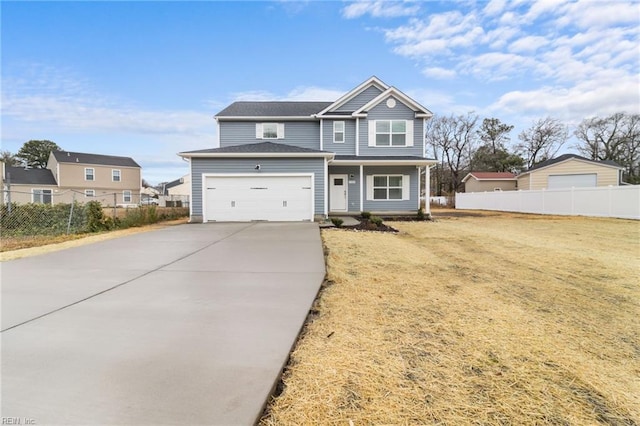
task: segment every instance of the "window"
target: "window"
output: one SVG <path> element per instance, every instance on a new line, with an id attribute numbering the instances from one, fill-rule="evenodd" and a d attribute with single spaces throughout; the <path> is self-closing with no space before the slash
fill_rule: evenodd
<path id="1" fill-rule="evenodd" d="M 376 140 L 375 142 L 376 146 L 406 146 L 406 121 L 402 120 L 378 120 L 376 123 Z"/>
<path id="2" fill-rule="evenodd" d="M 333 141 L 335 143 L 344 143 L 345 137 L 345 122 L 343 121 L 334 121 L 333 124 L 333 136 L 334 134 Z"/>
<path id="3" fill-rule="evenodd" d="M 94 181 L 94 179 L 95 173 L 94 168 L 85 168 L 85 180 L 88 181 Z"/>
<path id="4" fill-rule="evenodd" d="M 112 169 L 112 181 L 115 182 L 120 182 L 121 180 L 121 171 L 117 169 Z"/>
<path id="5" fill-rule="evenodd" d="M 131 203 L 132 201 L 132 194 L 130 190 L 125 190 L 127 191 L 123 191 L 123 203 Z"/>
<path id="6" fill-rule="evenodd" d="M 48 189 L 33 189 L 32 192 L 32 203 L 48 204 L 52 204 L 52 190 Z"/>
<path id="7" fill-rule="evenodd" d="M 403 200 L 403 176 L 400 175 L 396 176 L 373 176 L 373 200 Z"/>
<path id="8" fill-rule="evenodd" d="M 413 135 L 413 120 L 369 120 L 369 146 L 378 147 L 403 147 L 414 146 Z"/>
<path id="9" fill-rule="evenodd" d="M 95 190 L 89 189 L 87 189 L 83 192 L 85 192 L 85 197 L 95 197 Z"/>
<path id="10" fill-rule="evenodd" d="M 284 139 L 284 123 L 256 123 L 256 139 Z"/>

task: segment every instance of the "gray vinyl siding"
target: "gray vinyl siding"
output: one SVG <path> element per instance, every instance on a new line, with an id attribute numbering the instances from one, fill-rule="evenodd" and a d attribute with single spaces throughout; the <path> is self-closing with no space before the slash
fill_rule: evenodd
<path id="1" fill-rule="evenodd" d="M 379 212 L 390 211 L 418 211 L 418 171 L 416 166 L 382 166 L 370 167 L 364 166 L 365 184 L 366 187 L 366 176 L 371 175 L 390 175 L 395 174 L 410 175 L 410 200 L 366 200 L 366 189 L 365 187 L 364 208 L 365 211 Z"/>
<path id="2" fill-rule="evenodd" d="M 366 119 L 360 119 L 360 132 L 359 137 L 360 141 L 359 154 L 365 156 L 371 155 L 376 156 L 424 156 L 424 122 L 422 118 L 415 118 L 415 112 L 397 99 L 395 108 L 388 108 L 385 99 L 369 111 Z M 368 124 L 369 120 L 395 120 L 413 120 L 414 126 L 413 133 L 414 147 L 368 147 Z"/>
<path id="3" fill-rule="evenodd" d="M 348 183 L 348 212 L 360 212 L 360 190 L 361 186 L 359 170 L 359 166 L 330 166 L 328 171 L 329 175 L 336 174 L 344 174 L 349 176 L 348 181 L 355 181 L 355 183 Z M 352 174 L 354 178 L 350 178 Z"/>
<path id="4" fill-rule="evenodd" d="M 355 120 L 333 120 L 325 119 L 323 122 L 323 150 L 333 152 L 340 155 L 355 155 L 355 128 L 356 130 Z M 333 143 L 333 125 L 334 121 L 344 121 L 345 125 L 345 143 Z"/>
<path id="5" fill-rule="evenodd" d="M 220 147 L 234 146 L 246 144 L 253 144 L 267 141 L 306 148 L 319 150 L 320 146 L 319 121 L 292 121 L 284 122 L 285 131 L 283 139 L 260 139 L 256 138 L 256 122 L 230 122 L 222 121 L 219 123 L 220 139 Z M 282 122 L 284 121 L 271 120 L 267 119 L 258 122 Z"/>
<path id="6" fill-rule="evenodd" d="M 373 86 L 370 86 L 362 92 L 352 99 L 347 102 L 335 111 L 342 112 L 352 112 L 357 110 L 381 94 L 382 92 L 381 90 Z"/>
<path id="7" fill-rule="evenodd" d="M 314 173 L 314 197 L 315 215 L 324 215 L 324 195 L 326 179 L 324 175 L 324 158 L 211 158 L 207 159 L 197 158 L 192 158 L 191 168 L 192 172 L 192 217 L 203 216 L 202 205 L 202 173 L 232 173 L 243 174 L 276 173 Z M 259 173 L 255 169 L 256 163 L 261 165 Z"/>

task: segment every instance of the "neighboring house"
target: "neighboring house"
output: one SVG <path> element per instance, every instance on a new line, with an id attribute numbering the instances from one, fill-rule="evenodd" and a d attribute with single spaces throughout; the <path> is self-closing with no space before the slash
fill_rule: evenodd
<path id="1" fill-rule="evenodd" d="M 565 154 L 555 158 L 542 162 L 517 176 L 517 186 L 519 190 L 531 190 L 579 187 L 615 186 L 621 185 L 621 175 L 624 168 L 612 161 L 595 161 L 573 154 Z"/>
<path id="2" fill-rule="evenodd" d="M 191 222 L 264 220 L 285 221 L 313 220 L 331 215 L 357 214 L 362 211 L 385 215 L 416 213 L 420 206 L 420 168 L 426 168 L 426 178 L 429 183 L 429 169 L 436 161 L 424 157 L 424 122 L 431 117 L 432 113 L 402 92 L 372 77 L 334 102 L 234 102 L 215 116 L 218 126 L 219 148 L 178 153 L 191 163 Z M 427 184 L 426 199 L 430 196 Z"/>
<path id="3" fill-rule="evenodd" d="M 141 168 L 133 159 L 126 157 L 59 151 L 51 151 L 46 169 L 27 169 L 15 167 L 5 167 L 4 185 L 5 190 L 10 183 L 11 191 L 11 201 L 21 203 L 33 202 L 38 203 L 69 203 L 73 201 L 84 202 L 95 200 L 106 206 L 119 205 L 132 205 L 140 203 L 141 177 Z M 7 173 L 10 177 L 10 182 L 7 182 Z"/>
<path id="4" fill-rule="evenodd" d="M 189 196 L 191 191 L 191 178 L 189 174 L 188 174 L 180 178 L 170 182 L 164 185 L 164 195 L 179 196 Z"/>
<path id="5" fill-rule="evenodd" d="M 22 204 L 27 203 L 38 203 L 53 204 L 55 195 L 59 194 L 59 189 L 52 172 L 47 169 L 31 169 L 20 167 L 4 166 L 4 189 L 10 188 L 11 193 L 5 193 L 5 202 L 9 202 Z"/>
<path id="6" fill-rule="evenodd" d="M 499 191 L 511 191 L 517 189 L 517 182 L 515 174 L 508 172 L 470 172 L 461 180 L 465 185 L 465 193 L 476 192 Z"/>

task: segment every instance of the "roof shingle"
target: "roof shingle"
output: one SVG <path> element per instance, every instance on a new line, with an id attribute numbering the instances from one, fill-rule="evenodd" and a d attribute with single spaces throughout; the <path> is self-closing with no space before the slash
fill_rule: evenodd
<path id="1" fill-rule="evenodd" d="M 9 177 L 11 184 L 43 185 L 58 185 L 50 169 L 26 169 L 22 167 L 15 167 L 7 166 L 5 169 L 5 178 Z"/>
<path id="2" fill-rule="evenodd" d="M 126 167 L 140 167 L 132 158 L 128 157 L 83 153 L 64 151 L 51 151 L 55 158 L 60 163 L 76 163 L 113 166 Z"/>
<path id="3" fill-rule="evenodd" d="M 312 153 L 325 154 L 329 152 L 276 143 L 270 142 L 260 142 L 262 143 L 247 144 L 200 150 L 184 152 L 181 154 L 205 154 L 209 153 L 213 154 L 218 153 L 254 153 L 258 154 L 265 153 Z"/>
<path id="4" fill-rule="evenodd" d="M 321 111 L 333 103 L 331 102 L 304 102 L 282 101 L 254 102 L 244 101 L 239 101 L 233 103 L 218 113 L 215 117 L 254 117 L 258 116 L 263 117 L 308 117 Z"/>

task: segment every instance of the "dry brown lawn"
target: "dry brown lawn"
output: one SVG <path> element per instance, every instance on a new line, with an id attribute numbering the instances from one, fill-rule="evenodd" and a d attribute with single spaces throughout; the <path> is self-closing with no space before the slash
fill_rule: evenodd
<path id="1" fill-rule="evenodd" d="M 461 425 L 590 425 L 595 424 L 640 425 L 640 222 L 624 220 L 570 217 L 551 217 L 498 213 L 473 213 L 439 218 L 432 222 L 393 223 L 400 234 L 349 231 L 333 229 L 321 232 L 327 251 L 328 279 L 283 378 L 283 392 L 271 402 L 261 425 L 411 425 L 426 424 Z"/>

